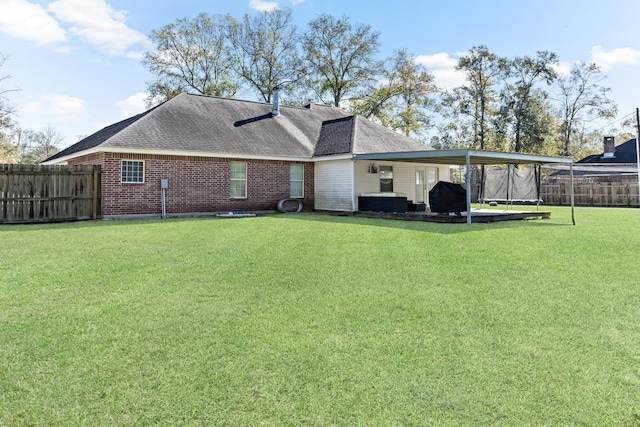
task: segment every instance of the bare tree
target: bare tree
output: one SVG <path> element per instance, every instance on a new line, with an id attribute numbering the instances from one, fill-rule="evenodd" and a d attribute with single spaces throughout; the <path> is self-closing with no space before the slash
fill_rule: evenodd
<path id="1" fill-rule="evenodd" d="M 560 154 L 566 156 L 574 156 L 582 144 L 580 136 L 584 132 L 580 124 L 600 118 L 613 118 L 618 110 L 614 102 L 606 96 L 611 89 L 600 84 L 607 78 L 602 73 L 600 68 L 594 63 L 588 64 L 580 62 L 574 64 L 569 75 L 558 80 L 557 85 L 557 98 L 558 106 L 557 113 L 560 124 L 559 129 L 561 145 Z"/>
<path id="2" fill-rule="evenodd" d="M 3 86 L 4 82 L 12 77 L 7 74 L 0 74 L 0 163 L 16 163 L 18 156 L 18 148 L 14 141 L 13 134 L 16 124 L 14 120 L 15 109 L 6 96 L 7 93 L 18 90 L 19 89 L 8 89 Z M 5 63 L 7 58 L 0 53 L 0 69 Z"/>
<path id="3" fill-rule="evenodd" d="M 379 47 L 379 33 L 373 30 L 369 25 L 361 24 L 352 25 L 348 17 L 338 19 L 326 13 L 309 22 L 307 30 L 302 39 L 305 63 L 309 86 L 321 99 L 327 94 L 331 95 L 333 105 L 340 106 L 341 101 L 345 100 L 348 94 L 354 93 L 366 83 L 374 80 L 380 69 L 380 64 L 375 56 Z"/>
<path id="4" fill-rule="evenodd" d="M 148 83 L 149 98 L 147 103 L 151 106 L 184 92 L 208 95 L 233 97 L 239 87 L 234 78 L 233 66 L 229 43 L 225 33 L 229 18 L 219 15 L 209 15 L 202 13 L 192 20 L 183 18 L 152 32 L 151 38 L 157 47 L 155 51 L 145 53 L 142 63 L 154 77 L 154 81 Z"/>
<path id="5" fill-rule="evenodd" d="M 25 164 L 36 164 L 41 162 L 55 154 L 59 151 L 59 146 L 64 138 L 59 131 L 50 126 L 47 126 L 39 131 L 27 130 L 22 132 L 18 143 L 19 151 L 19 162 Z"/>
<path id="6" fill-rule="evenodd" d="M 234 67 L 237 72 L 262 98 L 264 102 L 270 103 L 274 88 L 279 87 L 290 88 L 301 79 L 299 47 L 299 38 L 296 26 L 292 24 L 293 19 L 291 9 L 285 8 L 259 14 L 252 17 L 246 14 L 241 22 L 231 18 L 228 30 L 228 35 L 235 53 Z"/>
<path id="7" fill-rule="evenodd" d="M 4 89 L 1 85 L 0 87 L 0 99 L 4 99 L 4 94 L 10 91 L 9 89 Z M 0 85 L 4 81 L 10 78 L 12 77 L 9 75 L 4 74 L 0 74 Z M 1 52 L 0 55 L 0 68 L 4 65 L 7 59 Z"/>
<path id="8" fill-rule="evenodd" d="M 6 96 L 7 93 L 12 92 L 20 90 L 16 88 L 12 89 L 8 89 L 3 86 L 3 82 L 4 82 L 12 77 L 7 74 L 0 74 L 0 136 L 2 133 L 3 129 L 7 128 L 11 126 L 13 122 L 13 114 L 15 113 L 15 109 Z M 0 55 L 0 69 L 4 65 L 7 59 L 1 52 Z"/>

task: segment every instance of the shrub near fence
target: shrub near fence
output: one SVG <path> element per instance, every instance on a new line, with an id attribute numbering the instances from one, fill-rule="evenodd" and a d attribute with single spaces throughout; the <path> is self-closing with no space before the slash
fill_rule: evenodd
<path id="1" fill-rule="evenodd" d="M 574 192 L 575 204 L 585 206 L 636 207 L 640 206 L 637 183 L 614 182 L 608 183 L 586 183 L 574 184 Z M 541 196 L 545 204 L 570 205 L 570 183 L 560 183 L 558 184 L 542 184 L 541 189 Z"/>
<path id="2" fill-rule="evenodd" d="M 33 165 L 0 164 L 0 223 L 53 222 L 92 219 L 97 219 L 100 215 L 100 167 L 91 165 L 73 166 L 65 166 L 55 165 L 49 166 Z"/>

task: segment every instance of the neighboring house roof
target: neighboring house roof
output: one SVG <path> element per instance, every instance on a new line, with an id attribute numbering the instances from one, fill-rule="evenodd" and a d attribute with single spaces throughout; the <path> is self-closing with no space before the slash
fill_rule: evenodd
<path id="1" fill-rule="evenodd" d="M 158 151 L 178 154 L 182 152 L 229 155 L 298 158 L 308 158 L 323 156 L 372 152 L 427 150 L 428 147 L 361 117 L 351 115 L 336 107 L 313 105 L 302 107 L 280 106 L 280 116 L 271 116 L 272 104 L 187 94 L 182 94 L 145 112 L 107 127 L 50 157 L 46 162 L 82 155 L 86 150 L 98 151 L 102 148 L 109 151 L 116 151 L 120 148 Z"/>
<path id="2" fill-rule="evenodd" d="M 608 157 L 603 153 L 588 156 L 574 163 L 573 170 L 575 176 L 590 177 L 601 177 L 630 175 L 637 174 L 636 139 L 634 138 L 614 147 L 613 156 Z M 567 170 L 561 170 L 549 175 L 553 177 L 568 176 L 570 172 Z"/>
<path id="3" fill-rule="evenodd" d="M 622 163 L 637 163 L 636 138 L 627 141 L 615 147 L 615 150 L 612 157 L 605 157 L 604 153 L 588 156 L 575 163 L 597 163 L 601 164 Z"/>

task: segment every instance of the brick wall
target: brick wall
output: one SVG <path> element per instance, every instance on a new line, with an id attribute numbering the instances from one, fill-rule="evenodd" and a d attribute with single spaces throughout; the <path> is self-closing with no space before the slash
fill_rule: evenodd
<path id="1" fill-rule="evenodd" d="M 102 216 L 140 214 L 162 214 L 160 180 L 164 178 L 169 179 L 169 187 L 166 191 L 166 205 L 167 213 L 184 213 L 275 210 L 278 199 L 289 198 L 289 165 L 297 162 L 251 160 L 155 155 L 141 155 L 113 153 L 101 153 L 75 159 L 69 164 L 97 164 L 101 166 Z M 229 165 L 230 161 L 245 161 L 247 165 L 247 199 L 231 199 L 229 195 L 230 191 L 230 169 Z M 144 161 L 144 183 L 126 184 L 120 183 L 121 160 L 137 160 Z M 304 209 L 313 209 L 314 182 L 313 163 L 304 163 Z"/>

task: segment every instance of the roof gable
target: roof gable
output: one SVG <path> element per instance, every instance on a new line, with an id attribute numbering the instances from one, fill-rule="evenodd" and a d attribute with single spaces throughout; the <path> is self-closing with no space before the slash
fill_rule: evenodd
<path id="1" fill-rule="evenodd" d="M 355 116 L 351 116 L 323 122 L 320 134 L 314 154 L 315 157 L 352 153 L 354 134 Z"/>

